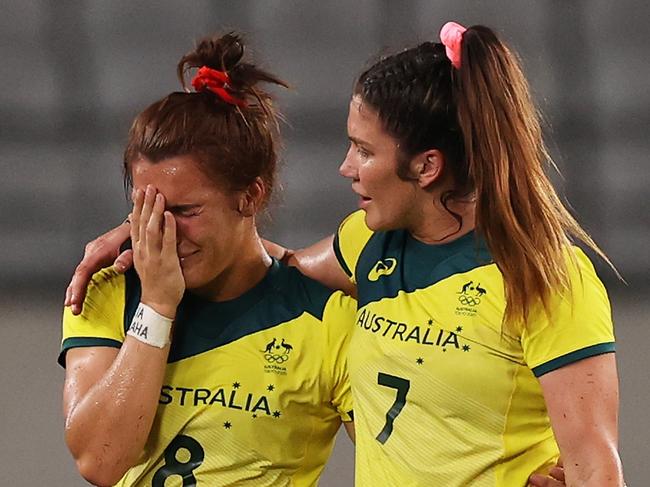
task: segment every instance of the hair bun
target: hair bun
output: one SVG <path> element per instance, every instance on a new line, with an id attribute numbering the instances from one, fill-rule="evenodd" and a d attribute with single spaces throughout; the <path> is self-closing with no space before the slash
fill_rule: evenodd
<path id="1" fill-rule="evenodd" d="M 257 67 L 249 61 L 244 59 L 245 51 L 244 42 L 238 34 L 231 32 L 224 35 L 216 35 L 203 38 L 198 41 L 194 50 L 183 56 L 177 65 L 177 73 L 184 90 L 188 88 L 185 76 L 190 70 L 204 67 L 223 72 L 227 78 L 227 86 L 223 87 L 227 92 L 225 98 L 223 93 L 217 96 L 220 100 L 230 104 L 243 106 L 252 101 L 255 105 L 262 106 L 264 110 L 270 109 L 271 97 L 263 90 L 256 88 L 257 83 L 263 82 L 288 87 L 285 82 L 273 75 Z"/>
<path id="2" fill-rule="evenodd" d="M 202 66 L 206 66 L 226 72 L 232 70 L 240 61 L 244 54 L 244 44 L 239 36 L 231 32 L 220 37 L 209 37 L 201 39 L 194 50 L 197 63 L 196 67 Z"/>
<path id="3" fill-rule="evenodd" d="M 211 36 L 203 38 L 198 41 L 194 50 L 184 55 L 179 62 L 177 68 L 177 73 L 183 87 L 187 89 L 185 77 L 185 73 L 194 68 L 200 68 L 204 66 L 231 74 L 241 68 L 240 62 L 244 55 L 244 44 L 240 36 L 232 32 L 220 36 Z M 238 76 L 235 76 L 233 81 L 237 81 Z"/>

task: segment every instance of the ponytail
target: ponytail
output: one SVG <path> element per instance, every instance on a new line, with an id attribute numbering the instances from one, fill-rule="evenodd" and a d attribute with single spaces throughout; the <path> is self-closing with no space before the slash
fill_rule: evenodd
<path id="1" fill-rule="evenodd" d="M 507 301 L 503 324 L 525 324 L 533 305 L 540 302 L 548 313 L 551 293 L 569 291 L 569 268 L 576 263 L 572 252 L 566 252 L 574 239 L 581 241 L 612 265 L 603 252 L 563 205 L 545 171 L 547 165 L 555 167 L 543 142 L 538 113 L 531 99 L 529 87 L 516 57 L 499 39 L 490 28 L 474 25 L 463 32 L 459 68 L 452 70 L 452 83 L 459 124 L 463 137 L 470 179 L 474 184 L 476 199 L 476 226 L 478 233 L 484 237 L 496 264 L 503 275 Z"/>

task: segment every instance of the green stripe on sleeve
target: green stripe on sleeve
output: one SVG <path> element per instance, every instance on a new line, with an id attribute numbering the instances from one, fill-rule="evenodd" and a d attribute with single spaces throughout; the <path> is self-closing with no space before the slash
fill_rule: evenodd
<path id="1" fill-rule="evenodd" d="M 57 360 L 60 365 L 65 368 L 65 356 L 68 350 L 73 348 L 90 347 L 108 347 L 119 348 L 123 345 L 120 341 L 106 338 L 88 337 L 75 337 L 71 338 L 68 338 L 64 340 L 61 347 L 61 351 Z"/>
<path id="2" fill-rule="evenodd" d="M 349 277 L 353 277 L 352 272 L 349 268 L 343 257 L 340 247 L 339 239 L 339 235 L 337 231 L 334 237 L 333 245 L 333 249 L 337 259 L 340 265 L 343 270 Z"/>
<path id="3" fill-rule="evenodd" d="M 578 350 L 572 352 L 559 357 L 533 368 L 532 370 L 535 376 L 539 377 L 547 373 L 567 365 L 589 357 L 615 352 L 615 342 L 608 342 L 591 346 Z"/>

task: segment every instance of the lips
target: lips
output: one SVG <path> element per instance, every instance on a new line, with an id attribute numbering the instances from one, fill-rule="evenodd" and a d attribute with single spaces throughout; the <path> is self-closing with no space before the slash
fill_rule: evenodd
<path id="1" fill-rule="evenodd" d="M 372 198 L 370 198 L 359 193 L 357 193 L 359 196 L 359 206 L 360 208 L 364 208 L 369 205 L 372 200 Z"/>
<path id="2" fill-rule="evenodd" d="M 186 252 L 180 253 L 180 251 L 178 255 L 181 263 L 184 263 L 186 259 L 198 253 L 198 249 L 197 251 L 190 252 Z"/>
<path id="3" fill-rule="evenodd" d="M 362 208 L 363 207 L 369 203 L 372 199 L 361 192 L 356 188 L 355 188 L 353 184 L 352 190 L 359 196 L 359 204 Z"/>

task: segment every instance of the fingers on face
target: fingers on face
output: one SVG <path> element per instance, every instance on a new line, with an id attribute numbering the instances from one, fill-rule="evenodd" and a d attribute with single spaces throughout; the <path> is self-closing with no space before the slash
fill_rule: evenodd
<path id="1" fill-rule="evenodd" d="M 172 213 L 165 210 L 165 197 L 152 186 L 148 186 L 146 191 L 139 189 L 134 191 L 134 203 L 133 212 L 129 216 L 131 223 L 131 237 L 135 250 L 151 252 L 162 252 L 171 256 L 177 256 L 176 246 L 177 242 L 176 222 Z"/>
<path id="2" fill-rule="evenodd" d="M 140 240 L 140 225 L 142 208 L 144 203 L 144 192 L 140 189 L 135 189 L 133 193 L 133 208 L 132 212 L 129 216 L 131 221 L 131 225 L 130 229 L 131 239 L 134 244 Z"/>
<path id="3" fill-rule="evenodd" d="M 153 198 L 150 214 L 145 228 L 147 247 L 150 251 L 160 251 L 162 244 L 162 221 L 165 204 L 164 196 L 160 193 L 156 193 Z M 145 206 L 143 209 L 143 213 L 147 208 L 147 200 L 145 197 Z"/>
<path id="4" fill-rule="evenodd" d="M 138 189 L 134 190 L 133 195 L 134 204 L 132 213 L 128 216 L 131 222 L 131 238 L 134 245 L 139 243 L 150 249 L 160 249 L 162 241 L 162 233 L 163 216 L 165 205 L 165 197 L 152 186 L 148 184 L 146 190 Z"/>
<path id="5" fill-rule="evenodd" d="M 153 211 L 157 193 L 156 189 L 150 185 L 148 185 L 144 193 L 144 197 L 140 217 L 139 241 L 146 242 L 149 222 Z"/>
<path id="6" fill-rule="evenodd" d="M 165 210 L 164 215 L 164 232 L 163 237 L 162 248 L 163 254 L 176 257 L 177 256 L 176 243 L 177 245 L 176 230 L 176 222 L 174 217 L 171 212 Z"/>

